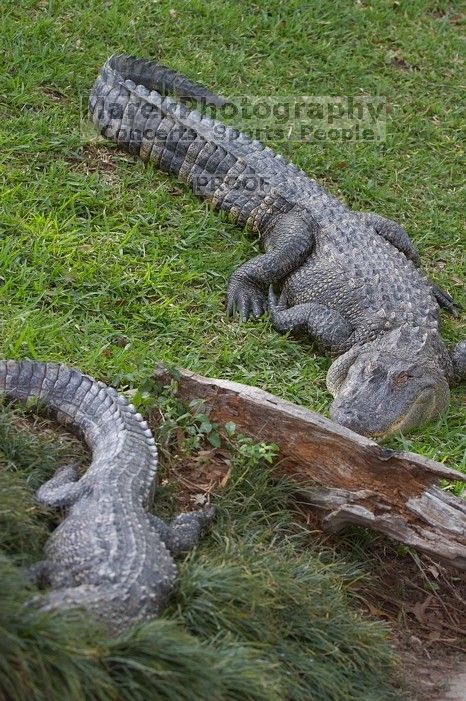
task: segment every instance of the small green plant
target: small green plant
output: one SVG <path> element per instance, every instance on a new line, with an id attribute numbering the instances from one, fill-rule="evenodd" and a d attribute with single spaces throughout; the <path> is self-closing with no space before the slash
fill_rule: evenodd
<path id="1" fill-rule="evenodd" d="M 204 411 L 203 401 L 199 399 L 192 400 L 186 405 L 176 398 L 176 379 L 173 379 L 168 387 L 162 389 L 154 383 L 150 383 L 153 392 L 147 392 L 146 408 L 154 409 L 160 418 L 158 432 L 158 437 L 163 449 L 168 449 L 175 441 L 179 450 L 188 455 L 198 451 L 205 442 L 214 448 L 218 448 L 222 445 L 221 428 L 218 424 L 212 422 Z M 222 428 L 225 436 L 231 438 L 235 436 L 236 426 L 230 422 Z M 143 406 L 136 395 L 136 406 Z"/>
<path id="2" fill-rule="evenodd" d="M 263 442 L 257 443 L 249 437 L 240 434 L 237 439 L 238 453 L 244 458 L 256 465 L 264 462 L 269 465 L 271 465 L 275 459 L 278 453 L 278 446 L 274 444 L 267 444 Z"/>

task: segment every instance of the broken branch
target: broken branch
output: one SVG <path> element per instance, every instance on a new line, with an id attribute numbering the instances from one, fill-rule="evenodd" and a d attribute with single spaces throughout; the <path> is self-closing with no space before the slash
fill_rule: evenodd
<path id="1" fill-rule="evenodd" d="M 377 531 L 459 569 L 466 569 L 466 502 L 436 487 L 439 478 L 466 482 L 466 475 L 418 454 L 390 450 L 311 411 L 256 388 L 229 381 L 203 377 L 184 369 L 178 369 L 172 373 L 161 364 L 156 370 L 155 379 L 160 385 L 167 385 L 176 378 L 176 396 L 185 401 L 203 399 L 203 410 L 216 424 L 235 423 L 239 431 L 259 441 L 277 444 L 280 450 L 276 474 L 286 474 L 295 482 L 301 498 L 322 513 L 322 527 L 335 533 L 349 524 L 357 524 Z"/>

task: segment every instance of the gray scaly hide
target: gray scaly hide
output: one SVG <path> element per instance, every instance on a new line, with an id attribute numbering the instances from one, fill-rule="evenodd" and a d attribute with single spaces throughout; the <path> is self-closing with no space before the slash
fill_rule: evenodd
<path id="1" fill-rule="evenodd" d="M 166 604 L 176 585 L 176 569 L 172 555 L 189 549 L 197 543 L 201 529 L 213 516 L 212 508 L 180 515 L 169 525 L 147 511 L 152 499 L 157 465 L 157 449 L 148 425 L 130 404 L 113 389 L 75 370 L 59 364 L 9 360 L 0 362 L 0 393 L 14 400 L 25 401 L 34 398 L 56 417 L 59 422 L 82 435 L 92 453 L 92 463 L 80 479 L 75 465 L 64 466 L 38 490 L 37 498 L 42 504 L 66 509 L 66 517 L 53 533 L 46 545 L 44 560 L 33 567 L 31 572 L 41 585 L 51 589 L 38 600 L 43 609 L 81 607 L 99 619 L 110 631 L 118 632 L 158 614 Z"/>

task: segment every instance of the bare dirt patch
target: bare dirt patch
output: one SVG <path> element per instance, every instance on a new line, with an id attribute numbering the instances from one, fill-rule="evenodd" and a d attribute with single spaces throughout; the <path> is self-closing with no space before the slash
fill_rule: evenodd
<path id="1" fill-rule="evenodd" d="M 67 95 L 63 92 L 57 88 L 52 86 L 43 85 L 41 88 L 42 93 L 48 97 L 55 102 L 62 102 L 67 100 Z"/>
<path id="2" fill-rule="evenodd" d="M 466 14 L 462 12 L 450 12 L 452 11 L 445 12 L 439 9 L 435 9 L 431 14 L 431 16 L 438 20 L 446 20 L 450 24 L 456 26 L 462 26 L 466 19 Z"/>
<path id="3" fill-rule="evenodd" d="M 99 173 L 108 185 L 114 185 L 117 181 L 116 172 L 119 160 L 129 162 L 132 160 L 126 157 L 114 149 L 104 144 L 87 144 L 76 154 L 66 159 L 73 169 L 87 175 L 91 173 Z"/>
<path id="4" fill-rule="evenodd" d="M 393 645 L 401 662 L 401 674 L 413 699 L 420 701 L 431 701 L 450 698 L 444 694 L 459 671 L 466 669 L 465 643 L 466 639 L 466 576 L 457 571 L 449 570 L 426 557 L 411 553 L 401 554 L 396 545 L 390 542 L 380 542 L 378 538 L 374 543 L 366 545 L 364 553 L 368 560 L 373 586 L 361 596 L 362 612 L 386 621 L 390 626 Z"/>

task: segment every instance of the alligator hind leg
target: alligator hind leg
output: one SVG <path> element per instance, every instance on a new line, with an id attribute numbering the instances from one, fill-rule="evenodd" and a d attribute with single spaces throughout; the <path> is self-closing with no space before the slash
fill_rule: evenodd
<path id="1" fill-rule="evenodd" d="M 151 522 L 162 539 L 172 554 L 174 555 L 187 552 L 198 544 L 202 529 L 212 521 L 215 511 L 213 506 L 205 506 L 202 510 L 183 513 L 174 518 L 170 524 L 166 524 L 163 520 L 155 516 L 151 516 Z"/>
<path id="2" fill-rule="evenodd" d="M 35 497 L 38 502 L 47 506 L 59 508 L 71 506 L 80 496 L 83 490 L 82 484 L 78 482 L 78 464 L 74 463 L 62 467 L 57 470 L 54 476 L 42 485 L 37 491 Z"/>
<path id="3" fill-rule="evenodd" d="M 362 212 L 358 214 L 369 225 L 373 227 L 377 234 L 384 238 L 402 253 L 418 267 L 420 266 L 420 257 L 413 243 L 403 227 L 391 220 L 374 213 L 368 213 Z"/>
<path id="4" fill-rule="evenodd" d="M 316 302 L 303 303 L 287 308 L 284 294 L 278 300 L 272 288 L 269 289 L 269 307 L 272 324 L 276 330 L 281 332 L 302 330 L 308 333 L 325 351 L 338 353 L 347 350 L 348 342 L 354 329 L 338 312 Z"/>
<path id="5" fill-rule="evenodd" d="M 237 311 L 242 319 L 261 316 L 268 309 L 267 292 L 269 285 L 278 281 L 301 265 L 313 251 L 315 240 L 315 234 L 318 226 L 314 221 L 306 222 L 297 214 L 290 212 L 277 216 L 265 233 L 265 241 L 271 250 L 248 261 L 235 271 L 230 279 L 227 292 L 227 310 L 230 315 Z"/>

